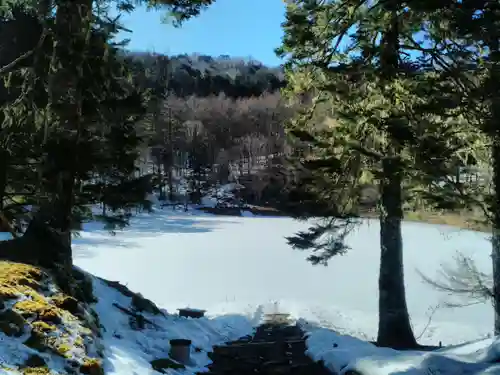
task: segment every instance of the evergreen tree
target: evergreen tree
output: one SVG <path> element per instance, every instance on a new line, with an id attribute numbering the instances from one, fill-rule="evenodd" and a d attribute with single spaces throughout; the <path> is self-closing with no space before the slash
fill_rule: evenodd
<path id="1" fill-rule="evenodd" d="M 411 47 L 423 53 L 438 71 L 452 81 L 461 101 L 461 112 L 475 129 L 480 131 L 475 144 L 476 161 L 484 164 L 483 172 L 492 175 L 492 190 L 482 184 L 475 187 L 448 181 L 436 190 L 436 194 L 443 194 L 443 190 L 452 191 L 449 200 L 462 200 L 472 207 L 482 208 L 486 218 L 492 227 L 492 244 L 493 286 L 492 290 L 483 286 L 481 294 L 492 298 L 495 312 L 494 330 L 496 335 L 500 334 L 500 212 L 498 208 L 500 204 L 500 134 L 498 125 L 500 121 L 500 17 L 500 5 L 493 1 L 458 1 L 450 0 L 435 3 L 424 1 L 413 2 L 412 7 L 429 14 L 429 37 L 425 45 L 411 40 Z M 470 285 L 464 289 L 471 290 L 478 285 Z M 482 155 L 486 149 L 489 153 L 489 158 Z"/>
<path id="2" fill-rule="evenodd" d="M 147 178 L 134 182 L 132 178 L 140 138 L 136 133 L 135 125 L 145 113 L 145 96 L 133 86 L 126 64 L 110 41 L 120 28 L 116 21 L 106 16 L 106 11 L 94 15 L 93 0 L 47 2 L 37 3 L 38 8 L 29 8 L 30 2 L 19 14 L 27 15 L 39 29 L 36 46 L 24 56 L 4 65 L 2 73 L 18 80 L 11 85 L 11 92 L 18 94 L 14 101 L 4 100 L 3 128 L 9 130 L 6 139 L 13 133 L 13 121 L 20 121 L 24 131 L 32 130 L 31 144 L 42 144 L 31 158 L 24 156 L 23 161 L 32 163 L 39 179 L 32 193 L 36 197 L 33 209 L 36 213 L 24 235 L 27 239 L 16 243 L 21 248 L 13 252 L 11 243 L 3 243 L 2 256 L 19 258 L 24 253 L 31 261 L 56 270 L 63 280 L 69 280 L 72 266 L 71 233 L 77 218 L 89 213 L 89 205 L 95 202 L 99 197 L 124 220 L 129 216 L 131 204 L 144 203 L 144 192 L 149 188 Z M 168 1 L 149 1 L 151 7 L 168 6 L 179 23 L 198 13 L 211 1 Z M 33 237 L 53 238 L 49 242 L 40 240 L 37 253 L 25 247 Z M 137 2 L 120 2 L 120 11 L 131 11 Z M 56 236 L 61 242 L 56 247 L 53 240 Z M 3 181 L 8 176 L 3 172 Z M 55 5 L 55 13 L 50 11 Z M 4 193 L 9 189 L 4 185 Z M 99 175 L 96 183 L 95 173 Z"/>
<path id="3" fill-rule="evenodd" d="M 413 347 L 417 345 L 412 330 L 406 303 L 403 268 L 403 246 L 401 227 L 405 202 L 414 201 L 417 196 L 424 197 L 422 183 L 439 180 L 450 159 L 463 146 L 463 142 L 456 142 L 455 124 L 448 123 L 442 124 L 436 115 L 428 115 L 422 111 L 428 103 L 422 93 L 431 75 L 408 58 L 403 46 L 405 41 L 421 29 L 423 13 L 415 11 L 397 0 L 371 3 L 360 1 L 296 1 L 288 1 L 283 45 L 278 52 L 288 58 L 287 67 L 288 93 L 291 98 L 300 98 L 307 105 L 290 125 L 288 129 L 302 147 L 298 159 L 304 185 L 297 198 L 307 200 L 306 212 L 297 214 L 300 218 L 323 217 L 323 222 L 288 239 L 295 248 L 314 250 L 309 260 L 316 264 L 326 264 L 331 257 L 347 250 L 345 240 L 350 231 L 359 223 L 361 212 L 362 188 L 367 181 L 377 184 L 380 231 L 379 320 L 377 341 L 379 345 L 395 347 Z M 457 147 L 449 147 L 455 142 Z"/>

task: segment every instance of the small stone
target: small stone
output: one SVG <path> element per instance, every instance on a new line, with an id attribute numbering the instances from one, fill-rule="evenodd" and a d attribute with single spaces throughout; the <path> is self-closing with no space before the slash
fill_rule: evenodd
<path id="1" fill-rule="evenodd" d="M 83 363 L 80 367 L 80 371 L 82 374 L 93 375 L 104 375 L 104 371 L 102 367 L 101 361 L 97 359 L 89 359 Z"/>
<path id="2" fill-rule="evenodd" d="M 36 354 L 33 354 L 25 361 L 24 366 L 29 367 L 41 367 L 46 366 L 46 361 L 40 356 Z"/>
<path id="3" fill-rule="evenodd" d="M 24 328 L 26 324 L 25 319 L 18 313 L 9 309 L 0 313 L 0 331 L 4 332 L 8 336 L 13 336 L 17 337 L 21 336 L 24 332 Z"/>

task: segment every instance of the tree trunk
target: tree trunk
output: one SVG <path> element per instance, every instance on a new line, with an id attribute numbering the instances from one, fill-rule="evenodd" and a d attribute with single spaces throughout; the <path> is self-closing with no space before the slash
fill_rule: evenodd
<path id="1" fill-rule="evenodd" d="M 163 180 L 163 175 L 161 165 L 162 167 L 162 164 L 160 158 L 158 158 L 157 171 L 158 184 L 159 198 L 160 201 L 164 201 L 166 199 L 165 188 Z"/>
<path id="2" fill-rule="evenodd" d="M 493 143 L 492 153 L 493 171 L 493 175 L 494 193 L 495 197 L 494 201 L 493 220 L 492 226 L 493 230 L 492 237 L 492 252 L 491 254 L 493 270 L 493 287 L 494 325 L 494 335 L 500 335 L 500 208 L 500 136 L 497 136 Z"/>
<path id="3" fill-rule="evenodd" d="M 380 241 L 381 249 L 379 283 L 379 319 L 377 345 L 398 348 L 411 348 L 417 345 L 412 329 L 407 308 L 405 293 L 403 257 L 403 248 L 401 228 L 402 214 L 402 191 L 401 168 L 398 160 L 386 159 L 383 163 L 384 180 L 381 184 L 382 206 L 380 218 Z"/>
<path id="4" fill-rule="evenodd" d="M 82 95 L 80 82 L 84 79 L 82 75 L 82 68 L 85 57 L 91 25 L 93 0 L 70 0 L 59 2 L 56 10 L 54 30 L 54 46 L 51 64 L 52 71 L 49 85 L 50 105 L 58 104 L 51 109 L 59 121 L 58 126 L 66 130 L 70 134 L 60 141 L 67 146 L 68 155 L 55 155 L 55 165 L 63 166 L 56 177 L 57 183 L 51 208 L 52 220 L 51 224 L 60 233 L 61 241 L 66 245 L 58 248 L 65 253 L 59 254 L 51 260 L 68 269 L 72 268 L 71 238 L 72 220 L 72 214 L 77 175 L 76 171 L 80 155 L 80 140 L 83 132 Z"/>
<path id="5" fill-rule="evenodd" d="M 403 170 L 400 158 L 400 148 L 397 144 L 398 139 L 392 139 L 382 162 L 383 175 L 381 187 L 380 241 L 381 249 L 379 283 L 379 319 L 377 343 L 382 346 L 397 348 L 413 348 L 417 346 L 416 340 L 413 333 L 406 302 L 404 278 L 403 249 L 401 226 L 403 216 L 402 205 L 403 201 L 402 192 L 402 180 Z M 390 84 L 397 78 L 399 67 L 399 19 L 398 12 L 400 5 L 398 0 L 394 0 L 383 4 L 387 11 L 391 13 L 391 23 L 385 32 L 381 43 L 382 47 L 380 60 L 382 80 Z M 391 100 L 391 109 L 393 116 L 389 118 L 387 124 L 388 132 L 387 137 L 392 137 L 393 128 L 400 126 L 396 113 L 397 103 L 393 92 L 387 92 Z"/>
<path id="6" fill-rule="evenodd" d="M 489 30 L 487 44 L 490 50 L 490 65 L 489 76 L 486 85 L 486 92 L 491 98 L 490 107 L 491 115 L 486 124 L 485 131 L 492 141 L 491 158 L 492 160 L 494 196 L 493 202 L 490 208 L 492 216 L 492 254 L 491 252 L 493 275 L 493 296 L 494 318 L 494 335 L 500 335 L 500 126 L 500 98 L 498 93 L 500 76 L 500 52 L 499 37 L 497 29 Z"/>
<path id="7" fill-rule="evenodd" d="M 175 160 L 174 156 L 173 137 L 173 133 L 171 115 L 171 109 L 169 109 L 168 130 L 169 157 L 168 176 L 167 175 L 168 180 L 169 196 L 169 201 L 172 202 L 174 201 L 173 188 L 173 178 L 174 160 Z"/>
<path id="8" fill-rule="evenodd" d="M 7 151 L 0 149 L 0 214 L 3 209 L 4 205 L 4 201 L 6 192 L 7 184 L 7 178 L 9 158 L 9 154 Z"/>

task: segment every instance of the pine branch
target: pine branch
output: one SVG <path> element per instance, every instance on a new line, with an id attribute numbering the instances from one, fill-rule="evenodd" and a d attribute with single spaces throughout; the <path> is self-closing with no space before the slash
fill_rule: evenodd
<path id="1" fill-rule="evenodd" d="M 0 76 L 10 72 L 11 71 L 16 68 L 16 66 L 33 55 L 35 52 L 41 48 L 48 34 L 47 28 L 46 30 L 45 28 L 35 48 L 23 54 L 11 62 L 0 68 Z"/>

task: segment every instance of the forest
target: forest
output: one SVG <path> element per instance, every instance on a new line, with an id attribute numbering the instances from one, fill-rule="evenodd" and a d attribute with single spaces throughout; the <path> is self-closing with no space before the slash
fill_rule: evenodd
<path id="1" fill-rule="evenodd" d="M 287 239 L 293 248 L 310 252 L 309 261 L 322 265 L 349 250 L 343 241 L 364 216 L 378 217 L 381 227 L 379 345 L 397 347 L 417 346 L 406 307 L 402 267 L 403 243 L 400 224 L 405 217 L 425 219 L 453 215 L 460 224 L 492 232 L 493 286 L 478 279 L 465 287 L 440 285 L 492 300 L 496 313 L 495 332 L 500 334 L 500 176 L 500 57 L 498 4 L 487 1 L 413 1 L 410 5 L 397 0 L 375 2 L 379 7 L 356 1 L 288 1 L 282 46 L 276 52 L 287 62 L 281 67 L 268 67 L 250 59 L 193 55 L 172 56 L 127 50 L 126 45 L 113 43 L 122 26 L 99 1 L 88 1 L 7 2 L 1 7 L 0 34 L 0 108 L 0 209 L 4 231 L 10 231 L 15 240 L 0 243 L 0 258 L 34 262 L 57 272 L 63 280 L 71 280 L 71 236 L 85 221 L 103 220 L 110 230 L 125 226 L 134 213 L 152 208 L 147 195 L 154 192 L 164 204 L 201 205 L 204 197 L 231 182 L 241 187 L 230 203 L 222 198 L 218 208 L 253 205 L 301 219 L 322 218 L 322 222 Z M 181 22 L 202 12 L 212 1 L 167 1 L 152 2 L 154 6 L 166 6 Z M 119 12 L 133 11 L 133 1 L 120 2 Z"/>

